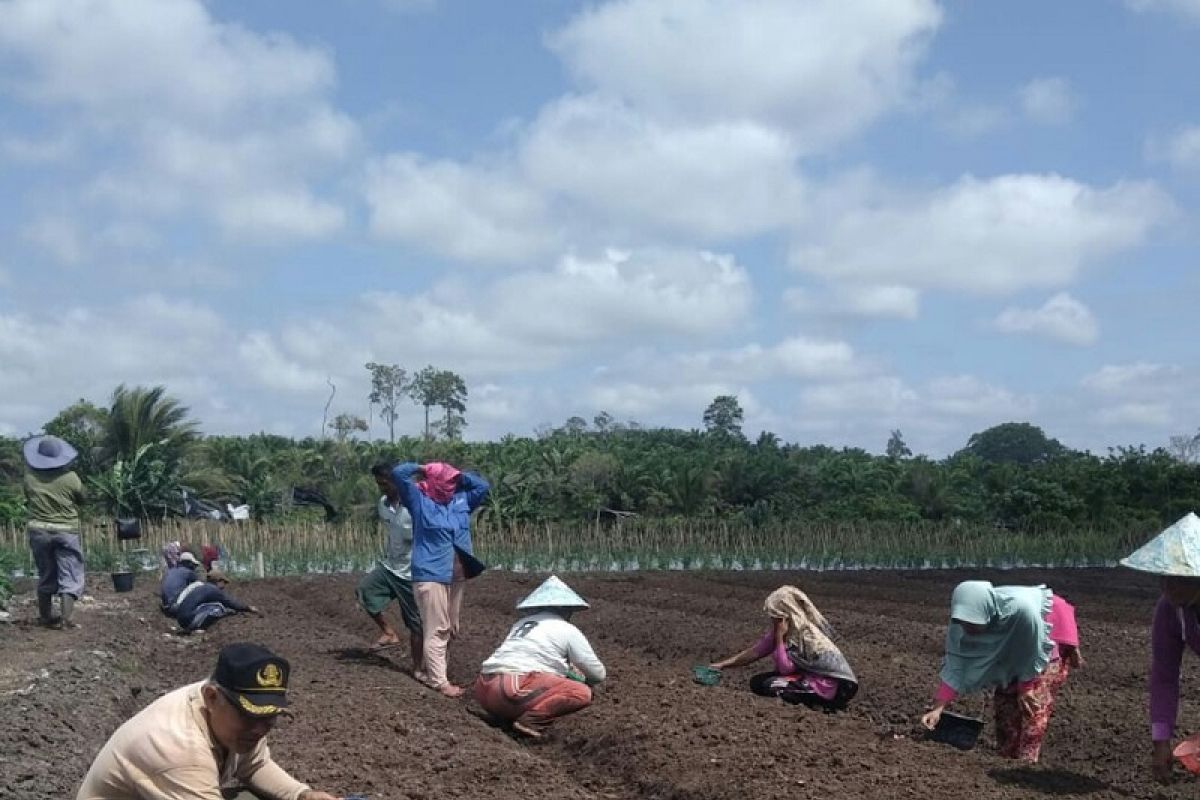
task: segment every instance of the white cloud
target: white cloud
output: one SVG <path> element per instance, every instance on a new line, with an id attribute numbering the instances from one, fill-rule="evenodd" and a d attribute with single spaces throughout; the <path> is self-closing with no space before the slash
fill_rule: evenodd
<path id="1" fill-rule="evenodd" d="M 1175 13 L 1191 20 L 1200 20 L 1200 0 L 1125 0 L 1126 5 L 1137 12 L 1160 11 Z"/>
<path id="2" fill-rule="evenodd" d="M 587 9 L 549 37 L 549 44 L 581 81 L 661 118 L 700 121 L 750 119 L 785 127 L 807 148 L 817 148 L 859 131 L 912 90 L 912 73 L 942 15 L 934 0 L 817 0 L 805 3 L 779 0 L 621 0 Z"/>
<path id="3" fill-rule="evenodd" d="M 1033 396 L 1017 394 L 1005 388 L 996 386 L 970 375 L 958 375 L 934 379 L 926 386 L 927 408 L 936 413 L 1000 422 L 1012 419 L 1026 419 L 1036 410 L 1037 404 Z"/>
<path id="4" fill-rule="evenodd" d="M 357 141 L 357 126 L 329 105 L 335 74 L 331 55 L 278 34 L 259 35 L 235 24 L 218 23 L 198 0 L 103 0 L 83 4 L 66 0 L 16 0 L 0 6 L 0 45 L 13 57 L 9 80 L 16 94 L 30 106 L 62 111 L 64 131 L 104 156 L 105 169 L 91 176 L 86 196 L 98 201 L 92 210 L 104 214 L 113 204 L 148 218 L 198 209 L 233 237 L 268 238 L 325 237 L 343 226 L 345 213 L 332 202 L 315 197 L 313 185 L 346 158 Z"/>
<path id="5" fill-rule="evenodd" d="M 543 197 L 515 176 L 502 169 L 475 168 L 448 161 L 427 161 L 413 154 L 394 154 L 370 166 L 365 191 L 370 210 L 372 232 L 383 238 L 409 241 L 439 254 L 466 261 L 518 262 L 543 254 L 554 242 Z"/>
<path id="6" fill-rule="evenodd" d="M 1179 129 L 1164 139 L 1153 137 L 1148 140 L 1146 147 L 1147 156 L 1152 160 L 1166 162 L 1179 169 L 1192 170 L 1200 170 L 1200 124 Z"/>
<path id="7" fill-rule="evenodd" d="M 1065 292 L 1060 292 L 1049 298 L 1041 307 L 1034 309 L 1011 307 L 1004 309 L 994 322 L 995 328 L 1004 333 L 1031 333 L 1074 345 L 1092 345 L 1099 339 L 1099 324 L 1088 307 Z"/>
<path id="8" fill-rule="evenodd" d="M 853 412 L 860 413 L 864 412 L 898 414 L 920 401 L 917 392 L 910 388 L 899 378 L 892 376 L 880 376 L 864 380 L 825 384 L 804 389 L 801 393 L 802 407 L 811 412 L 848 414 Z"/>
<path id="9" fill-rule="evenodd" d="M 11 136 L 0 139 L 0 155 L 10 162 L 29 165 L 45 165 L 63 162 L 75 154 L 76 144 L 72 138 L 64 133 L 52 138 L 26 138 Z"/>
<path id="10" fill-rule="evenodd" d="M 747 315 L 752 297 L 749 274 L 730 257 L 703 252 L 654 249 L 631 252 L 610 250 L 599 258 L 564 257 L 551 273 L 525 272 L 500 281 L 490 302 L 493 318 L 502 328 L 521 336 L 561 342 L 625 339 L 645 333 L 697 335 L 728 329 Z"/>
<path id="11" fill-rule="evenodd" d="M 0 397 L 21 399 L 0 401 L 0 423 L 24 431 L 37 429 L 59 409 L 82 396 L 103 402 L 118 383 L 143 384 L 166 383 L 174 392 L 185 394 L 192 399 L 220 394 L 214 375 L 223 370 L 224 348 L 230 344 L 225 324 L 213 311 L 191 303 L 169 300 L 157 294 L 136 297 L 100 312 L 78 306 L 64 308 L 52 316 L 35 317 L 23 314 L 0 314 L 0 362 L 6 365 L 0 372 Z"/>
<path id="12" fill-rule="evenodd" d="M 75 265 L 81 263 L 87 249 L 84 242 L 84 235 L 72 218 L 64 215 L 47 215 L 38 218 L 28 225 L 24 232 L 24 238 L 61 263 L 68 265 Z"/>
<path id="13" fill-rule="evenodd" d="M 839 314 L 868 317 L 914 320 L 919 315 L 919 294 L 916 290 L 902 286 L 836 286 L 828 291 L 822 292 L 796 287 L 785 290 L 783 297 L 784 303 L 794 311 L 804 313 Z"/>
<path id="14" fill-rule="evenodd" d="M 1051 125 L 1059 125 L 1067 123 L 1073 118 L 1079 107 L 1080 100 L 1068 81 L 1060 77 L 1045 77 L 1032 79 L 1020 89 L 1019 94 L 1022 108 L 1027 117 L 1036 122 Z"/>
<path id="15" fill-rule="evenodd" d="M 1093 415 L 1094 419 L 1102 425 L 1110 426 L 1129 425 L 1137 427 L 1166 427 L 1170 425 L 1173 418 L 1170 404 L 1165 402 L 1128 402 L 1101 409 Z"/>
<path id="16" fill-rule="evenodd" d="M 595 384 L 587 389 L 585 396 L 589 407 L 607 411 L 618 417 L 629 417 L 643 423 L 658 415 L 668 415 L 672 424 L 688 427 L 698 427 L 704 410 L 714 397 L 727 394 L 736 395 L 743 406 L 753 398 L 748 391 L 731 385 L 717 382 L 668 384 L 660 385 L 626 381 Z M 688 419 L 695 420 L 689 425 Z"/>
<path id="17" fill-rule="evenodd" d="M 1136 362 L 1128 364 L 1105 365 L 1098 370 L 1085 376 L 1080 383 L 1084 388 L 1102 394 L 1115 396 L 1156 392 L 1163 383 L 1173 383 L 1184 374 L 1180 366 L 1146 362 Z"/>
<path id="18" fill-rule="evenodd" d="M 967 139 L 979 137 L 998 130 L 1010 122 L 1010 113 L 1001 105 L 982 103 L 969 103 L 946 109 L 939 114 L 938 122 L 941 127 L 956 137 Z"/>
<path id="19" fill-rule="evenodd" d="M 1094 409 L 1089 418 L 1101 426 L 1122 431 L 1134 440 L 1160 437 L 1164 444 L 1167 436 L 1196 428 L 1195 399 L 1200 393 L 1200 371 L 1180 365 L 1150 362 L 1133 362 L 1122 364 L 1107 364 L 1083 377 L 1079 384 L 1090 396 L 1085 399 L 1086 408 Z"/>
<path id="20" fill-rule="evenodd" d="M 796 267 L 838 281 L 956 290 L 984 294 L 1007 294 L 1024 288 L 1060 286 L 1073 281 L 1088 265 L 1141 243 L 1149 230 L 1172 216 L 1174 206 L 1155 184 L 1122 182 L 1101 190 L 1061 176 L 1022 174 L 983 179 L 967 176 L 949 186 L 922 195 L 898 196 L 860 179 L 831 191 L 848 195 L 833 198 L 829 206 L 837 212 L 807 228 L 805 237 L 793 247 L 791 259 Z"/>
<path id="21" fill-rule="evenodd" d="M 795 336 L 787 338 L 772 345 L 753 343 L 723 350 L 710 350 L 678 355 L 670 361 L 670 369 L 662 370 L 660 361 L 656 358 L 657 366 L 666 381 L 710 379 L 725 382 L 751 382 L 775 379 L 825 379 L 854 376 L 867 369 L 850 344 L 843 341 Z"/>
<path id="22" fill-rule="evenodd" d="M 785 135 L 771 128 L 747 121 L 676 125 L 640 114 L 622 103 L 591 96 L 565 98 L 546 107 L 524 136 L 520 151 L 520 160 L 530 180 L 548 192 L 561 195 L 596 214 L 637 227 L 655 227 L 708 239 L 754 234 L 770 229 L 798 215 L 803 192 L 795 167 L 797 150 Z"/>
<path id="23" fill-rule="evenodd" d="M 237 354 L 247 371 L 247 376 L 269 388 L 284 391 L 308 393 L 318 391 L 324 386 L 326 376 L 317 370 L 306 368 L 283 352 L 270 335 L 262 331 L 250 332 L 239 344 Z"/>
<path id="24" fill-rule="evenodd" d="M 468 373 L 487 378 L 559 366 L 573 359 L 592 358 L 650 340 L 661 347 L 671 340 L 711 336 L 734 329 L 748 315 L 751 299 L 749 276 L 732 258 L 709 253 L 661 249 L 610 251 L 594 257 L 566 256 L 551 269 L 520 271 L 485 284 L 448 278 L 422 294 L 370 293 L 360 307 L 348 312 L 349 329 L 362 329 L 361 337 L 375 352 L 404 352 L 406 361 L 454 364 Z M 402 326 L 365 324 L 361 320 L 404 319 Z"/>
<path id="25" fill-rule="evenodd" d="M 105 0 L 83 3 L 66 0 L 15 0 L 0 7 L 0 40 L 10 52 L 27 58 L 27 68 L 13 75 L 22 94 L 36 103 L 75 105 L 102 119 L 118 123 L 127 114 L 181 116 L 200 123 L 240 116 L 246 111 L 270 112 L 261 105 L 307 98 L 333 84 L 333 65 L 327 54 L 304 48 L 284 35 L 259 36 L 239 26 L 215 23 L 202 3 L 191 0 Z"/>

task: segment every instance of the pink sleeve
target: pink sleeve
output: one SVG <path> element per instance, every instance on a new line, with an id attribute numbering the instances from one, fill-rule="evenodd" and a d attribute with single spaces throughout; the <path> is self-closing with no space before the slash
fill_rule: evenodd
<path id="1" fill-rule="evenodd" d="M 756 658 L 761 658 L 769 654 L 773 655 L 775 669 L 778 674 L 787 675 L 795 672 L 795 668 L 784 644 L 776 646 L 773 629 L 769 629 L 758 641 L 754 646 L 752 651 Z"/>
<path id="2" fill-rule="evenodd" d="M 1046 621 L 1051 627 L 1050 637 L 1056 644 L 1077 647 L 1079 643 L 1077 626 L 1074 607 L 1065 600 L 1057 595 L 1052 596 L 1052 606 L 1046 617 Z"/>
<path id="3" fill-rule="evenodd" d="M 957 696 L 957 692 L 947 684 L 943 682 L 941 682 L 935 695 L 935 704 L 948 704 L 954 701 Z"/>
<path id="4" fill-rule="evenodd" d="M 758 641 L 753 648 L 753 653 L 757 658 L 761 658 L 771 653 L 775 648 L 774 635 L 772 630 L 768 630 Z"/>
<path id="5" fill-rule="evenodd" d="M 780 675 L 790 675 L 796 673 L 796 668 L 792 661 L 785 645 L 781 643 L 774 647 L 773 657 L 776 673 Z"/>

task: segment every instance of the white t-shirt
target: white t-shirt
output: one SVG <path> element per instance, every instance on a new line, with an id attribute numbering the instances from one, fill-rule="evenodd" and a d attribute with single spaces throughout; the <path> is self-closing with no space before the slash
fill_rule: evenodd
<path id="1" fill-rule="evenodd" d="M 378 562 L 402 580 L 411 580 L 411 564 L 413 533 L 412 519 L 408 510 L 398 502 L 395 507 L 389 505 L 386 496 L 381 496 L 377 510 L 379 519 L 385 524 L 387 534 L 385 555 Z"/>
<path id="2" fill-rule="evenodd" d="M 589 642 L 578 628 L 554 612 L 543 611 L 524 617 L 512 626 L 506 638 L 499 647 L 481 666 L 481 674 L 524 674 L 532 672 L 543 672 L 565 676 L 571 664 L 581 670 L 588 684 L 600 683 L 606 676 L 606 669 L 595 654 Z"/>

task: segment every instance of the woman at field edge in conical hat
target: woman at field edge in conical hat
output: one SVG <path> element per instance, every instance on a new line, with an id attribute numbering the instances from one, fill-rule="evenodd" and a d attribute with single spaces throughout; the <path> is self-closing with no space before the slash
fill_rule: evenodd
<path id="1" fill-rule="evenodd" d="M 606 670 L 584 635 L 569 619 L 574 612 L 589 608 L 588 603 L 553 574 L 516 606 L 518 611 L 529 612 L 514 624 L 497 650 L 483 663 L 475 685 L 475 696 L 480 704 L 494 719 L 511 724 L 516 732 L 539 739 L 547 726 L 557 719 L 588 707 L 592 701 L 592 687 L 606 679 Z"/>
<path id="2" fill-rule="evenodd" d="M 960 694 L 994 688 L 994 708 L 999 755 L 1036 763 L 1057 695 L 1072 668 L 1083 667 L 1073 606 L 1046 587 L 995 587 L 987 581 L 965 581 L 955 587 L 951 599 L 951 620 L 946 633 L 946 652 L 933 708 L 920 718 L 927 729 L 935 728 L 946 706 Z"/>
<path id="3" fill-rule="evenodd" d="M 843 709 L 857 693 L 858 682 L 845 657 L 831 639 L 831 629 L 825 618 L 804 592 L 793 586 L 783 586 L 771 593 L 764 602 L 764 611 L 772 620 L 772 625 L 754 645 L 731 657 L 709 665 L 718 670 L 750 664 L 768 655 L 773 655 L 775 671 L 755 675 L 750 682 L 751 691 L 762 696 L 779 697 L 787 702 L 832 710 Z"/>
<path id="4" fill-rule="evenodd" d="M 1172 744 L 1179 703 L 1181 662 L 1186 649 L 1200 655 L 1200 520 L 1195 513 L 1189 513 L 1121 562 L 1126 567 L 1160 576 L 1161 593 L 1154 614 L 1151 632 L 1150 715 L 1152 747 L 1152 768 L 1156 778 L 1163 781 L 1169 780 L 1173 769 Z"/>

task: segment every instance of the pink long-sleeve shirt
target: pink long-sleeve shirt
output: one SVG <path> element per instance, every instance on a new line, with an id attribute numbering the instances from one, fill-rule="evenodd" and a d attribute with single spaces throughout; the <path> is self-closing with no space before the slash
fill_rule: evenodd
<path id="1" fill-rule="evenodd" d="M 776 673 L 782 676 L 796 675 L 805 678 L 809 685 L 818 696 L 825 700 L 831 700 L 835 697 L 838 687 L 838 679 L 797 669 L 788 653 L 785 643 L 776 644 L 773 628 L 769 630 L 760 638 L 753 648 L 753 654 L 760 659 L 768 654 L 772 655 Z"/>
<path id="2" fill-rule="evenodd" d="M 1178 709 L 1180 690 L 1180 667 L 1184 651 L 1189 648 L 1195 653 L 1200 654 L 1200 620 L 1195 609 L 1173 607 L 1165 598 L 1160 598 L 1155 610 L 1151 634 L 1152 655 L 1150 681 L 1150 711 L 1152 740 L 1157 741 L 1169 741 L 1174 732 Z"/>
<path id="3" fill-rule="evenodd" d="M 1051 661 L 1061 658 L 1060 646 L 1079 647 L 1078 631 L 1074 607 L 1058 595 L 1052 595 L 1052 604 L 1044 619 L 1051 628 L 1050 638 L 1054 645 L 1051 655 Z M 942 681 L 935 695 L 935 703 L 940 704 L 948 704 L 957 697 L 957 691 Z M 1017 692 L 1031 685 L 1036 678 L 1017 684 Z"/>

